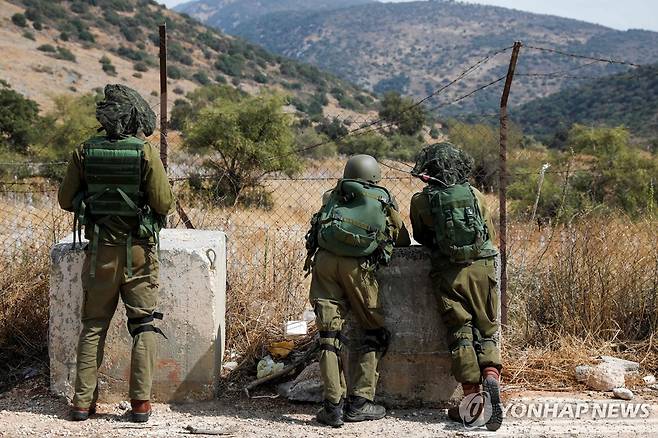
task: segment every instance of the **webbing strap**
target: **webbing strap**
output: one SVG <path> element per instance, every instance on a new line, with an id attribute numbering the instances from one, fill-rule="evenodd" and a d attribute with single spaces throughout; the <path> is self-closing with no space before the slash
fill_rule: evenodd
<path id="1" fill-rule="evenodd" d="M 119 188 L 116 188 L 116 190 L 130 208 L 137 212 L 140 210 L 137 206 L 123 190 Z"/>
<path id="2" fill-rule="evenodd" d="M 153 320 L 155 319 L 162 320 L 164 315 L 160 312 L 154 312 L 151 314 L 143 317 L 131 318 L 128 319 L 128 324 L 143 324 L 147 323 L 155 321 Z"/>
<path id="3" fill-rule="evenodd" d="M 99 225 L 95 222 L 94 227 L 93 236 L 91 248 L 91 261 L 89 277 L 94 280 L 96 272 L 97 257 L 99 237 L 100 230 Z"/>
<path id="4" fill-rule="evenodd" d="M 146 332 L 153 332 L 157 333 L 161 335 L 166 339 L 168 339 L 168 337 L 163 333 L 161 329 L 152 325 L 145 325 L 137 327 L 135 330 L 134 329 L 131 333 L 132 337 L 135 337 L 140 334 Z"/>
<path id="5" fill-rule="evenodd" d="M 133 233 L 129 232 L 128 233 L 126 241 L 126 258 L 127 278 L 131 278 L 133 274 L 132 263 L 133 262 L 132 255 L 132 234 Z"/>
<path id="6" fill-rule="evenodd" d="M 350 218 L 343 217 L 338 215 L 334 215 L 332 218 L 339 221 L 345 222 L 370 233 L 377 231 L 371 226 L 363 222 Z"/>
<path id="7" fill-rule="evenodd" d="M 323 350 L 332 352 L 339 356 L 341 350 L 333 345 L 325 344 L 320 344 L 320 349 Z"/>

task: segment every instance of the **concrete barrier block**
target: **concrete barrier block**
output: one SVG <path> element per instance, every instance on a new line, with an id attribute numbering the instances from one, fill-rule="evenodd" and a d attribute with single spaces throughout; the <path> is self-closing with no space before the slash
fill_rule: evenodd
<path id="1" fill-rule="evenodd" d="M 164 320 L 156 323 L 170 339 L 158 338 L 158 358 L 153 385 L 153 399 L 161 401 L 187 401 L 213 398 L 224 352 L 225 338 L 226 276 L 226 234 L 217 231 L 179 230 L 161 231 L 160 266 L 160 294 L 158 310 L 164 313 Z M 80 276 L 84 257 L 83 250 L 71 248 L 72 235 L 54 246 L 51 253 L 49 349 L 51 377 L 51 391 L 71 398 L 75 381 L 76 348 L 80 329 L 80 312 L 83 294 Z M 132 339 L 128 332 L 124 305 L 120 301 L 107 336 L 104 361 L 100 371 L 99 379 L 101 400 L 110 402 L 127 399 Z"/>
<path id="2" fill-rule="evenodd" d="M 446 328 L 441 319 L 436 299 L 429 276 L 431 268 L 430 251 L 418 245 L 406 248 L 396 248 L 390 264 L 378 271 L 377 276 L 380 287 L 380 300 L 385 317 L 386 326 L 392 333 L 392 339 L 387 355 L 380 361 L 379 370 L 380 374 L 377 391 L 377 400 L 389 406 L 437 406 L 462 396 L 461 388 L 451 374 L 451 359 L 447 343 Z M 353 320 L 348 318 L 345 331 L 348 338 L 353 339 L 360 335 Z M 348 373 L 355 365 L 355 355 L 347 351 Z"/>

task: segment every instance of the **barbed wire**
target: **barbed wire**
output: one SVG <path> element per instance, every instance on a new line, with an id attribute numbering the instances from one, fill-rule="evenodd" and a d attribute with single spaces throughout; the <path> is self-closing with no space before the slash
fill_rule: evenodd
<path id="1" fill-rule="evenodd" d="M 538 46 L 532 45 L 524 44 L 523 47 L 528 49 L 540 51 L 557 54 L 568 57 L 591 60 L 592 61 L 611 64 L 624 65 L 635 67 L 642 67 L 642 65 L 635 63 L 627 61 L 622 60 L 618 60 L 610 58 L 609 59 L 572 53 L 557 49 Z"/>

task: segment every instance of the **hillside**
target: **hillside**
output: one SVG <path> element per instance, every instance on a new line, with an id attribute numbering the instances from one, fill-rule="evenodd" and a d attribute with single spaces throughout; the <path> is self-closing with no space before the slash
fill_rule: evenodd
<path id="1" fill-rule="evenodd" d="M 190 15 L 209 25 L 229 33 L 234 33 L 236 29 L 252 20 L 275 12 L 296 11 L 324 11 L 362 4 L 370 3 L 374 0 L 198 0 L 189 2 L 176 6 L 174 10 Z"/>
<path id="2" fill-rule="evenodd" d="M 571 19 L 528 13 L 504 8 L 438 0 L 434 1 L 400 3 L 371 3 L 328 11 L 308 11 L 293 10 L 252 17 L 250 21 L 242 21 L 233 32 L 278 53 L 311 63 L 376 92 L 394 89 L 420 97 L 455 77 L 466 67 L 492 51 L 511 45 L 516 39 L 531 44 L 556 48 L 585 55 L 596 55 L 646 63 L 658 61 L 658 33 L 638 30 L 620 31 Z M 524 49 L 519 62 L 518 73 L 543 73 L 573 69 L 586 63 L 582 60 Z M 518 80 L 510 102 L 517 104 L 547 95 L 581 80 L 564 81 L 554 78 L 531 76 Z M 445 93 L 448 98 L 464 94 L 479 85 L 503 76 L 509 59 L 509 55 L 502 55 L 471 74 L 468 79 Z M 480 101 L 462 106 L 465 111 L 490 111 L 499 98 L 499 89 L 478 95 Z M 600 63 L 578 70 L 584 76 L 597 76 L 619 73 L 620 69 Z M 203 21 L 208 17 L 192 14 Z M 205 0 L 208 5 L 214 0 Z"/>
<path id="3" fill-rule="evenodd" d="M 171 102 L 201 85 L 216 83 L 227 83 L 251 93 L 264 89 L 278 90 L 291 95 L 294 106 L 311 117 L 318 117 L 323 111 L 328 114 L 366 110 L 372 104 L 372 98 L 354 86 L 314 67 L 273 54 L 239 38 L 225 35 L 190 18 L 169 10 L 152 0 L 96 0 L 92 2 L 35 0 L 0 0 L 0 78 L 6 80 L 14 89 L 39 103 L 42 110 L 52 110 L 52 96 L 64 93 L 87 93 L 109 82 L 123 82 L 139 90 L 155 106 L 159 102 L 158 43 L 158 25 L 166 21 L 168 27 L 169 81 Z"/>
<path id="4" fill-rule="evenodd" d="M 624 125 L 638 136 L 653 140 L 658 140 L 658 85 L 658 65 L 643 67 L 627 73 L 598 79 L 581 86 L 567 89 L 547 97 L 530 102 L 514 110 L 514 117 L 523 127 L 526 132 L 536 135 L 547 141 L 551 141 L 555 135 L 568 130 L 573 123 L 614 126 Z"/>

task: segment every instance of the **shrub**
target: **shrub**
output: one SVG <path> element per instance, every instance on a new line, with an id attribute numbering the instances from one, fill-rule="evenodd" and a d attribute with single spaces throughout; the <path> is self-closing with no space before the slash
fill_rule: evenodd
<path id="1" fill-rule="evenodd" d="M 78 38 L 83 41 L 91 42 L 95 42 L 95 38 L 92 33 L 88 30 L 87 29 L 83 29 L 78 32 Z"/>
<path id="2" fill-rule="evenodd" d="M 61 32 L 59 38 L 60 40 L 65 41 L 63 42 L 69 41 L 69 34 L 66 32 Z"/>
<path id="3" fill-rule="evenodd" d="M 173 66 L 168 66 L 167 71 L 167 76 L 172 79 L 177 80 L 181 78 L 182 77 L 182 73 L 180 69 L 176 66 L 172 65 Z"/>
<path id="4" fill-rule="evenodd" d="M 43 29 L 43 26 L 41 22 L 39 21 L 34 21 L 32 25 L 35 30 L 40 31 Z"/>
<path id="5" fill-rule="evenodd" d="M 104 55 L 99 61 L 99 62 L 102 66 L 102 70 L 107 74 L 111 76 L 115 76 L 117 75 L 116 68 L 112 65 L 111 61 L 108 57 Z"/>
<path id="6" fill-rule="evenodd" d="M 27 21 L 26 16 L 20 13 L 15 13 L 11 18 L 12 22 L 17 26 L 22 27 L 26 27 L 27 25 Z"/>
<path id="7" fill-rule="evenodd" d="M 201 71 L 194 73 L 192 77 L 195 81 L 202 85 L 209 85 L 211 81 L 210 80 L 206 72 L 202 71 Z"/>
<path id="8" fill-rule="evenodd" d="M 143 62 L 138 62 L 133 65 L 134 70 L 138 72 L 145 72 L 149 70 L 148 66 Z"/>
<path id="9" fill-rule="evenodd" d="M 59 59 L 72 62 L 76 62 L 76 58 L 74 54 L 68 49 L 64 47 L 58 46 L 57 49 L 57 53 L 56 58 Z"/>
<path id="10" fill-rule="evenodd" d="M 39 120 L 37 103 L 31 100 L 26 98 L 12 89 L 7 82 L 0 80 L 0 146 L 6 146 L 13 151 L 20 152 L 26 152 L 29 145 L 37 134 L 35 123 Z"/>
<path id="11" fill-rule="evenodd" d="M 264 74 L 261 72 L 256 72 L 254 76 L 254 80 L 258 83 L 262 84 L 266 84 L 268 81 L 268 77 Z"/>
<path id="12" fill-rule="evenodd" d="M 24 31 L 22 34 L 22 36 L 33 41 L 35 41 L 35 37 L 33 33 L 29 31 Z"/>
<path id="13" fill-rule="evenodd" d="M 44 44 L 37 47 L 37 50 L 50 53 L 56 53 L 56 51 L 57 51 L 55 47 L 49 44 Z"/>
<path id="14" fill-rule="evenodd" d="M 242 70 L 244 67 L 244 58 L 240 55 L 221 55 L 215 64 L 215 68 L 230 76 L 237 77 L 242 76 Z"/>

